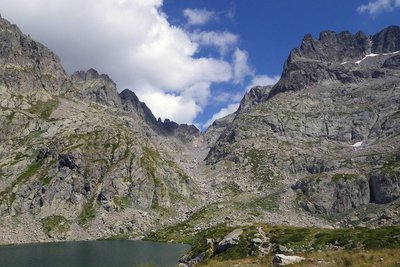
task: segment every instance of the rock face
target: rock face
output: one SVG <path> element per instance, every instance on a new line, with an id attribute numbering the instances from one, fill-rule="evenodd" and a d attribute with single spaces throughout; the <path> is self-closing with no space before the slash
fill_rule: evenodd
<path id="1" fill-rule="evenodd" d="M 19 92 L 28 86 L 32 89 L 41 89 L 50 90 L 55 94 L 65 93 L 69 88 L 67 75 L 62 66 L 58 57 L 43 45 L 33 40 L 28 36 L 24 35 L 16 26 L 3 19 L 0 19 L 0 37 L 1 41 L 0 52 L 0 60 L 1 70 L 0 68 L 1 85 Z"/>
<path id="2" fill-rule="evenodd" d="M 103 74 L 100 75 L 97 71 L 93 69 L 89 69 L 88 71 L 79 71 L 74 73 L 71 77 L 73 83 L 78 89 L 79 93 L 81 93 L 85 99 L 101 104 L 114 107 L 121 107 L 122 103 L 118 95 L 116 85 L 107 75 Z"/>
<path id="3" fill-rule="evenodd" d="M 400 100 L 399 43 L 400 27 L 391 26 L 372 36 L 367 36 L 360 32 L 354 35 L 348 32 L 337 33 L 329 31 L 321 33 L 317 41 L 309 35 L 305 36 L 299 48 L 293 49 L 285 63 L 281 80 L 271 88 L 256 87 L 249 91 L 243 99 L 239 109 L 229 123 L 225 125 L 206 158 L 207 164 L 230 174 L 234 182 L 245 192 L 263 191 L 270 192 L 285 188 L 290 184 L 299 195 L 293 203 L 298 204 L 306 210 L 313 213 L 341 213 L 374 203 L 397 203 L 399 196 L 398 172 L 395 158 L 399 149 L 398 140 L 399 127 L 398 104 Z"/>
<path id="4" fill-rule="evenodd" d="M 370 177 L 371 202 L 383 204 L 392 202 L 399 198 L 400 198 L 400 166 L 399 164 L 400 156 L 397 154 L 391 158 L 384 163 L 384 166 L 371 172 Z"/>
<path id="5" fill-rule="evenodd" d="M 276 266 L 283 266 L 298 263 L 305 260 L 305 258 L 297 256 L 293 256 L 281 254 L 276 254 L 274 258 L 273 259 L 273 265 Z"/>
<path id="6" fill-rule="evenodd" d="M 118 94 L 116 85 L 107 75 L 99 74 L 96 70 L 80 71 L 69 77 L 63 69 L 57 56 L 41 44 L 22 34 L 19 28 L 0 18 L 0 141 L 0 211 L 2 226 L 0 243 L 31 242 L 49 239 L 90 239 L 111 236 L 117 234 L 140 235 L 149 228 L 179 220 L 180 216 L 199 203 L 197 184 L 174 160 L 170 146 L 178 150 L 185 146 L 182 140 L 188 141 L 200 134 L 195 126 L 180 125 L 170 121 L 158 122 L 146 105 L 138 100 L 134 93 L 126 90 Z M 15 235 L 10 228 L 43 229 L 43 232 Z M 12 216 L 21 219 L 19 225 L 12 221 Z M 165 148 L 157 147 L 161 142 Z"/>
<path id="7" fill-rule="evenodd" d="M 241 229 L 235 229 L 226 236 L 218 243 L 217 249 L 218 253 L 223 252 L 232 247 L 238 244 L 240 237 L 243 232 L 243 230 Z"/>
<path id="8" fill-rule="evenodd" d="M 325 177 L 321 175 L 317 177 L 306 180 L 299 180 L 292 188 L 295 190 L 299 190 L 310 200 L 301 201 L 300 204 L 305 210 L 315 213 L 338 213 L 370 203 L 370 190 L 367 178 L 356 174 L 333 174 L 335 175 Z"/>
<path id="9" fill-rule="evenodd" d="M 300 47 L 293 49 L 285 63 L 282 78 L 274 87 L 271 92 L 270 98 L 280 92 L 300 90 L 308 86 L 318 84 L 324 81 L 333 81 L 337 80 L 343 83 L 347 83 L 354 82 L 360 79 L 373 77 L 375 69 L 370 70 L 365 69 L 354 71 L 348 71 L 347 64 L 358 61 L 371 54 L 378 54 L 391 53 L 400 51 L 400 27 L 396 26 L 391 26 L 372 36 L 368 37 L 364 33 L 360 32 L 354 35 L 349 32 L 342 32 L 338 34 L 331 31 L 326 31 L 321 33 L 318 40 L 313 39 L 312 35 L 306 35 L 303 40 Z"/>

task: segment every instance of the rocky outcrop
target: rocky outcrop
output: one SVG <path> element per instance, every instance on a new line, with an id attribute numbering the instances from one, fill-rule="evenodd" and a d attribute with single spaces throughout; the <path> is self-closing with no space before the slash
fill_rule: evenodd
<path id="1" fill-rule="evenodd" d="M 280 254 L 276 254 L 273 259 L 273 266 L 282 266 L 294 264 L 304 261 L 305 259 L 304 257 L 288 255 Z"/>
<path id="2" fill-rule="evenodd" d="M 400 198 L 400 167 L 399 163 L 400 157 L 399 155 L 395 155 L 390 158 L 385 162 L 384 166 L 371 172 L 370 178 L 371 202 L 383 204 L 392 202 Z"/>
<path id="3" fill-rule="evenodd" d="M 192 141 L 193 137 L 197 137 L 200 135 L 200 131 L 193 125 L 179 124 L 168 119 L 163 120 L 162 122 L 160 118 L 157 120 L 152 113 L 145 103 L 141 102 L 138 98 L 135 93 L 128 89 L 124 89 L 119 95 L 122 103 L 123 108 L 125 111 L 134 112 L 155 130 L 159 133 L 165 135 L 170 135 L 178 137 L 181 141 L 187 142 Z"/>
<path id="4" fill-rule="evenodd" d="M 300 201 L 300 205 L 306 210 L 313 213 L 340 213 L 350 209 L 356 208 L 362 205 L 368 204 L 370 200 L 370 192 L 367 178 L 356 174 L 341 174 L 337 173 L 332 175 L 320 176 L 298 181 L 292 188 L 295 190 L 300 190 L 305 197 L 305 200 Z"/>
<path id="5" fill-rule="evenodd" d="M 249 92 L 247 92 L 241 101 L 240 105 L 237 112 L 242 112 L 246 110 L 247 110 L 253 106 L 258 104 L 263 101 L 267 99 L 272 88 L 272 86 L 258 86 L 251 88 Z"/>
<path id="6" fill-rule="evenodd" d="M 11 24 L 6 20 L 0 17 L 0 85 L 4 86 L 18 93 L 34 93 L 31 91 L 40 89 L 49 90 L 54 94 L 67 93 L 71 88 L 68 80 L 68 76 L 61 65 L 60 60 L 56 55 L 47 48 L 38 42 L 34 41 L 31 37 L 23 34 L 16 25 Z"/>
<path id="7" fill-rule="evenodd" d="M 372 53 L 379 54 L 384 53 L 388 53 L 398 51 L 400 51 L 400 27 L 398 26 L 389 26 L 373 36 L 372 39 Z"/>
<path id="8" fill-rule="evenodd" d="M 148 108 L 146 104 L 140 101 L 134 92 L 128 89 L 124 89 L 119 95 L 124 110 L 129 112 L 133 112 L 137 113 L 140 117 L 150 125 L 157 125 L 157 120 L 154 116 L 149 108 Z"/>
<path id="9" fill-rule="evenodd" d="M 372 36 L 368 37 L 364 33 L 360 32 L 353 35 L 349 32 L 336 33 L 331 31 L 326 31 L 321 33 L 317 41 L 309 34 L 304 37 L 300 47 L 292 50 L 284 65 L 284 70 L 282 74 L 282 79 L 274 86 L 269 95 L 270 98 L 281 92 L 301 90 L 308 86 L 318 84 L 324 81 L 338 81 L 344 84 L 366 78 L 376 77 L 378 73 L 364 69 L 351 72 L 347 67 L 352 64 L 357 64 L 368 55 L 373 54 L 384 54 L 396 52 L 400 50 L 400 27 L 396 26 L 391 26 Z"/>
<path id="10" fill-rule="evenodd" d="M 223 238 L 218 244 L 217 249 L 217 253 L 221 253 L 232 247 L 237 245 L 243 232 L 243 230 L 241 229 L 235 229 Z"/>
<path id="11" fill-rule="evenodd" d="M 103 74 L 100 75 L 97 71 L 93 69 L 89 69 L 88 71 L 78 71 L 71 75 L 71 79 L 73 83 L 73 85 L 79 88 L 78 92 L 84 96 L 82 97 L 90 101 L 109 106 L 114 107 L 122 107 L 121 100 L 118 95 L 116 85 L 107 75 Z"/>

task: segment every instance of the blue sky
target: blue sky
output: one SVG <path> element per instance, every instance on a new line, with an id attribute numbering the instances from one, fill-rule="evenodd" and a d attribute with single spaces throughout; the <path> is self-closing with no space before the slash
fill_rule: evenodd
<path id="1" fill-rule="evenodd" d="M 93 68 L 108 75 L 116 82 L 119 91 L 128 88 L 134 91 L 152 110 L 157 117 L 168 118 L 181 123 L 194 123 L 203 129 L 215 119 L 235 110 L 243 95 L 251 86 L 273 84 L 281 74 L 283 64 L 291 49 L 299 45 L 303 36 L 310 32 L 316 39 L 322 30 L 333 30 L 339 32 L 345 30 L 355 33 L 360 30 L 371 35 L 387 26 L 399 24 L 400 14 L 400 0 L 306 0 L 302 1 L 288 0 L 275 1 L 261 0 L 88 0 L 0 0 L 1 15 L 12 22 L 18 24 L 23 31 L 49 47 L 59 55 L 66 70 L 71 73 L 77 70 Z"/>
<path id="2" fill-rule="evenodd" d="M 326 0 L 286 1 L 270 1 L 258 0 L 244 1 L 220 0 L 216 1 L 206 0 L 187 1 L 183 0 L 166 0 L 163 9 L 169 17 L 169 21 L 177 25 L 185 26 L 187 22 L 182 10 L 187 8 L 213 11 L 218 18 L 211 20 L 205 25 L 198 26 L 205 30 L 215 30 L 232 32 L 241 36 L 237 46 L 249 53 L 249 63 L 255 70 L 257 74 L 265 74 L 272 77 L 281 74 L 283 64 L 292 48 L 299 46 L 304 34 L 310 33 L 317 39 L 320 32 L 326 30 L 333 30 L 337 32 L 347 30 L 353 33 L 361 30 L 367 34 L 373 34 L 390 25 L 398 25 L 400 21 L 400 9 L 395 1 L 387 1 L 390 5 L 389 9 L 384 2 L 382 7 L 377 6 L 376 11 L 372 8 L 371 12 L 356 10 L 360 7 L 385 1 L 341 0 L 330 1 Z M 197 120 L 203 122 L 209 118 L 211 112 L 215 112 L 222 106 L 210 106 L 206 111 L 198 116 Z M 228 89 L 240 92 L 242 86 L 233 86 Z"/>

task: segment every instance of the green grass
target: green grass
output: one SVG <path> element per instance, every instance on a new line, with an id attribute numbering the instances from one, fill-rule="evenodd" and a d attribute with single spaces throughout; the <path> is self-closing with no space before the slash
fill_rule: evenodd
<path id="1" fill-rule="evenodd" d="M 394 177 L 395 176 L 396 177 L 400 176 L 400 155 L 394 154 L 390 156 L 389 156 L 387 160 L 385 162 L 383 166 L 379 171 L 382 174 Z"/>
<path id="2" fill-rule="evenodd" d="M 340 173 L 336 173 L 331 177 L 331 181 L 333 182 L 346 181 L 351 180 L 355 180 L 360 177 L 358 174 L 354 174 Z"/>
<path id="3" fill-rule="evenodd" d="M 90 222 L 96 217 L 96 212 L 94 200 L 94 198 L 91 198 L 85 203 L 78 218 L 78 221 L 79 225 L 85 228 L 89 226 Z"/>
<path id="4" fill-rule="evenodd" d="M 70 224 L 68 220 L 65 217 L 61 216 L 54 215 L 45 218 L 41 220 L 43 230 L 46 235 L 50 235 L 53 232 L 60 233 L 64 233 L 69 231 L 70 229 Z"/>
<path id="5" fill-rule="evenodd" d="M 29 180 L 32 176 L 36 174 L 41 167 L 42 166 L 42 162 L 35 162 L 30 165 L 14 180 L 10 186 L 6 188 L 3 192 L 0 193 L 0 198 L 3 202 L 6 198 L 9 205 L 11 205 L 15 200 L 15 195 L 16 194 L 12 193 L 14 187 L 19 184 L 23 183 Z"/>
<path id="6" fill-rule="evenodd" d="M 242 226 L 243 232 L 239 244 L 218 255 L 218 258 L 224 260 L 242 259 L 248 257 L 251 245 L 250 241 L 255 235 L 257 227 L 262 227 L 273 246 L 283 245 L 289 249 L 299 253 L 320 250 L 325 251 L 329 250 L 332 246 L 338 246 L 342 249 L 348 250 L 357 249 L 376 249 L 389 248 L 396 249 L 400 248 L 400 226 L 388 226 L 375 229 L 361 228 L 349 229 L 351 228 L 333 229 L 305 228 L 286 226 L 271 226 L 264 224 L 254 224 L 256 225 Z M 186 243 L 192 246 L 190 253 L 193 257 L 207 250 L 206 239 L 209 238 L 216 240 L 220 240 L 230 232 L 238 227 L 231 227 L 224 224 L 220 224 L 199 232 L 194 233 L 188 224 L 180 224 L 167 227 L 149 235 L 147 239 L 155 241 L 168 241 L 173 240 L 180 243 Z"/>
<path id="7" fill-rule="evenodd" d="M 119 209 L 124 210 L 124 209 L 132 206 L 132 202 L 130 198 L 127 196 L 120 197 L 116 196 L 113 199 L 114 202 L 117 207 L 119 207 Z"/>
<path id="8" fill-rule="evenodd" d="M 53 178 L 54 177 L 48 176 L 43 176 L 38 179 L 44 184 L 42 185 L 48 185 L 51 181 Z"/>
<path id="9" fill-rule="evenodd" d="M 156 171 L 157 161 L 159 160 L 160 156 L 158 152 L 148 147 L 142 147 L 143 155 L 140 159 L 140 164 L 146 171 L 149 176 L 153 179 L 155 184 L 157 184 L 156 177 Z"/>
<path id="10" fill-rule="evenodd" d="M 276 182 L 271 180 L 274 176 L 274 172 L 268 168 L 267 169 L 266 159 L 270 160 L 271 161 L 272 159 L 264 153 L 264 151 L 251 148 L 253 149 L 249 149 L 245 154 L 245 157 L 248 159 L 248 163 L 251 167 L 251 171 L 253 175 L 256 179 L 260 180 L 267 184 L 273 184 Z"/>
<path id="11" fill-rule="evenodd" d="M 57 99 L 53 99 L 45 102 L 43 101 L 38 101 L 33 105 L 31 107 L 28 111 L 33 114 L 35 114 L 39 116 L 41 118 L 47 120 L 51 115 L 53 111 L 57 108 L 59 104 L 59 100 Z"/>

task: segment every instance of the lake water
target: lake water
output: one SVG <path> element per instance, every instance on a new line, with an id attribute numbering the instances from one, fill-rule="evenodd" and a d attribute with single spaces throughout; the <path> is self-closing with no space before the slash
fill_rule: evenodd
<path id="1" fill-rule="evenodd" d="M 158 266 L 166 267 L 176 266 L 178 259 L 191 247 L 181 244 L 171 244 L 141 241 L 89 241 L 87 242 L 73 242 L 49 243 L 22 245 L 0 247 L 0 266 L 3 267 L 89 267 L 115 267 Z"/>

